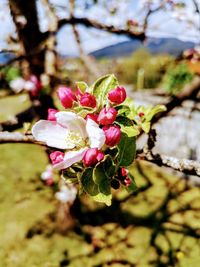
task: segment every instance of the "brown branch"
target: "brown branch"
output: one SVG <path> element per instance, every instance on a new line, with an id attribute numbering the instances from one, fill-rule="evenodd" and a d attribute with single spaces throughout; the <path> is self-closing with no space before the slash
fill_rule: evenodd
<path id="1" fill-rule="evenodd" d="M 13 131 L 22 127 L 23 127 L 23 123 L 27 122 L 31 122 L 35 116 L 36 115 L 35 111 L 34 106 L 32 106 L 30 107 L 24 111 L 19 113 L 11 120 L 3 122 L 0 123 L 0 131 Z"/>
<path id="2" fill-rule="evenodd" d="M 145 160 L 153 163 L 159 166 L 169 167 L 177 171 L 179 171 L 188 175 L 195 175 L 200 177 L 200 162 L 195 161 L 186 159 L 180 159 L 173 157 L 158 154 L 154 154 L 149 151 L 145 151 L 140 157 L 141 157 Z"/>
<path id="3" fill-rule="evenodd" d="M 68 18 L 62 19 L 58 21 L 58 29 L 61 29 L 63 26 L 71 24 L 72 25 L 81 24 L 87 27 L 91 27 L 102 30 L 106 31 L 120 35 L 122 35 L 124 34 L 132 38 L 134 38 L 144 41 L 145 37 L 145 33 L 143 32 L 135 32 L 129 29 L 123 29 L 117 28 L 112 25 L 107 25 L 92 19 L 87 18 L 83 18 L 72 17 Z"/>
<path id="4" fill-rule="evenodd" d="M 162 155 L 158 154 L 153 154 L 148 150 L 144 151 L 143 153 L 138 155 L 138 158 L 143 159 L 156 164 L 156 165 L 169 167 L 175 170 L 180 171 L 187 174 L 193 175 L 200 176 L 200 164 L 199 162 L 185 159 L 179 159 L 172 157 Z M 16 133 L 4 132 L 0 132 L 0 144 L 7 143 L 23 143 L 38 144 L 46 147 L 45 143 L 39 142 L 34 139 L 32 135 L 26 135 L 21 133 L 15 132 Z"/>
<path id="5" fill-rule="evenodd" d="M 5 132 L 0 132 L 0 144 L 9 143 L 21 143 L 36 144 L 44 146 L 46 146 L 45 143 L 39 142 L 34 139 L 32 135 L 28 135 L 21 133 L 17 132 L 11 133 L 7 131 L 3 131 Z"/>

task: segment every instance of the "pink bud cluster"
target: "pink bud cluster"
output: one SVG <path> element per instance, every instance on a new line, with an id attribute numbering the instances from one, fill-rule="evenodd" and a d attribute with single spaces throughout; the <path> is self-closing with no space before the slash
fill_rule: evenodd
<path id="1" fill-rule="evenodd" d="M 107 97 L 110 103 L 110 107 L 105 107 L 101 109 L 99 113 L 91 113 L 86 115 L 85 120 L 91 119 L 91 120 L 95 121 L 104 132 L 105 136 L 105 144 L 111 147 L 115 146 L 119 143 L 121 136 L 121 131 L 119 126 L 115 124 L 115 122 L 117 115 L 117 110 L 112 106 L 120 104 L 126 99 L 126 90 L 122 87 L 117 87 L 109 92 Z M 95 96 L 87 92 L 83 93 L 78 88 L 75 94 L 72 89 L 65 86 L 60 86 L 58 89 L 57 94 L 60 100 L 62 105 L 66 108 L 72 108 L 75 102 L 84 107 L 96 108 L 97 102 Z M 86 167 L 95 166 L 98 162 L 104 160 L 104 153 L 100 150 L 96 148 L 89 148 L 86 152 L 83 158 L 83 162 Z M 53 165 L 61 162 L 64 158 L 64 153 L 59 151 L 55 151 L 50 154 L 50 158 Z M 48 120 L 55 121 L 56 119 L 55 114 L 59 111 L 55 109 L 48 109 Z"/>
<path id="2" fill-rule="evenodd" d="M 124 184 L 128 187 L 129 186 L 130 186 L 132 182 L 131 181 L 131 180 L 128 175 L 128 170 L 124 167 L 122 167 L 121 170 L 121 175 L 123 179 Z"/>
<path id="3" fill-rule="evenodd" d="M 60 100 L 62 105 L 66 108 L 72 108 L 74 103 L 77 102 L 82 106 L 94 108 L 96 107 L 96 98 L 92 94 L 85 92 L 87 93 L 82 93 L 79 88 L 75 94 L 72 90 L 72 89 L 65 86 L 60 86 L 58 89 L 57 93 L 58 97 Z"/>

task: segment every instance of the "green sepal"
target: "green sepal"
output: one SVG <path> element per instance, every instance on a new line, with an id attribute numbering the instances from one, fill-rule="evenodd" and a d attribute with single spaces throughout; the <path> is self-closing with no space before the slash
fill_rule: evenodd
<path id="1" fill-rule="evenodd" d="M 82 93 L 86 93 L 84 92 L 89 88 L 87 84 L 85 82 L 81 81 L 77 82 L 76 83 L 76 87 L 79 88 Z"/>

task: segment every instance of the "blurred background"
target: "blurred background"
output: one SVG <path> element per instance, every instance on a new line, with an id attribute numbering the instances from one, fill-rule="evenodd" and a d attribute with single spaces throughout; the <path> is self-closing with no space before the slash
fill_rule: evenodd
<path id="1" fill-rule="evenodd" d="M 150 105 L 165 104 L 169 110 L 154 122 L 158 138 L 153 152 L 182 159 L 200 160 L 200 107 L 199 96 L 200 80 L 200 0 L 122 0 L 0 0 L 0 131 L 24 132 L 28 131 L 32 122 L 47 116 L 47 108 L 60 108 L 56 94 L 57 85 L 64 84 L 76 90 L 75 81 L 84 81 L 91 85 L 99 76 L 113 72 L 136 104 Z M 51 181 L 44 180 L 44 173 L 48 171 L 48 157 L 44 148 L 30 144 L 0 144 L 0 151 L 0 267 L 57 267 L 61 266 L 80 267 L 119 267 L 123 266 L 150 267 L 181 267 L 200 267 L 200 177 L 184 174 L 140 160 L 135 162 L 129 171 L 134 175 L 138 188 L 131 196 L 123 191 L 115 192 L 112 207 L 106 207 L 82 196 L 77 196 L 72 205 L 54 195 L 59 189 L 57 185 L 58 178 L 56 174 L 52 174 Z M 139 148 L 145 144 L 147 137 L 143 134 L 138 141 Z"/>

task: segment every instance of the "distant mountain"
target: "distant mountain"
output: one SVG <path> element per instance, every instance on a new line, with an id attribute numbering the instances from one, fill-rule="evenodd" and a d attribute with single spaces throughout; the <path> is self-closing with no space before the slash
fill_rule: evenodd
<path id="1" fill-rule="evenodd" d="M 108 57 L 117 57 L 126 56 L 130 54 L 139 48 L 143 47 L 148 49 L 152 54 L 167 53 L 176 56 L 180 55 L 184 50 L 190 48 L 192 48 L 196 45 L 192 42 L 185 42 L 175 38 L 148 38 L 144 45 L 138 40 L 132 40 L 119 43 L 98 50 L 91 53 L 91 55 L 97 58 Z"/>

